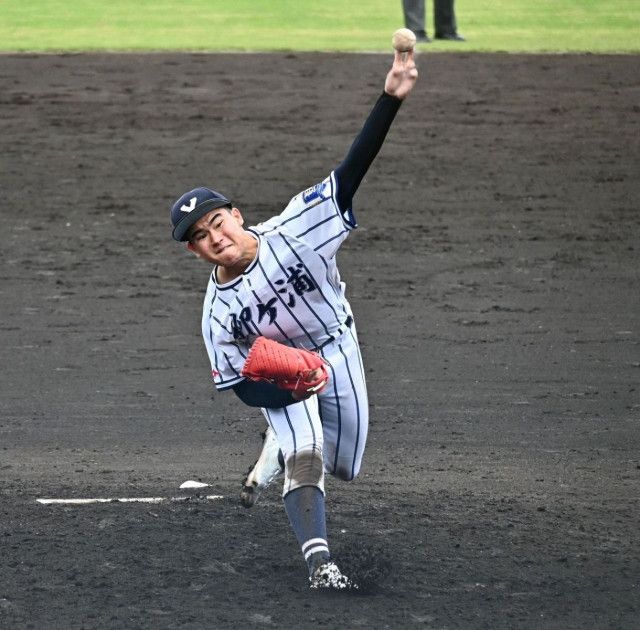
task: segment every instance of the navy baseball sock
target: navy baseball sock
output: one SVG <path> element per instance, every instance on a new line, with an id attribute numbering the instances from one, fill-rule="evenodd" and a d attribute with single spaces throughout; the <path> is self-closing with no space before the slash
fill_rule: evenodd
<path id="1" fill-rule="evenodd" d="M 311 575 L 319 565 L 327 561 L 330 557 L 327 539 L 324 495 L 320 489 L 315 486 L 303 486 L 288 493 L 284 498 L 285 509 L 300 546 Z"/>

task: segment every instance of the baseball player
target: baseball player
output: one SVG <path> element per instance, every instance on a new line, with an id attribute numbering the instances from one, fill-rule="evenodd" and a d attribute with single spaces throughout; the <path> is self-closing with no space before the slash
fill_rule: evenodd
<path id="1" fill-rule="evenodd" d="M 325 472 L 348 482 L 358 476 L 367 438 L 368 404 L 364 373 L 352 311 L 336 263 L 336 253 L 350 232 L 357 227 L 351 200 L 378 152 L 404 98 L 411 92 L 418 75 L 413 52 L 396 54 L 379 97 L 342 163 L 319 183 L 294 196 L 283 211 L 263 223 L 246 228 L 243 213 L 223 194 L 207 188 L 197 188 L 182 195 L 171 208 L 172 237 L 213 266 L 203 306 L 202 333 L 212 368 L 213 381 L 218 390 L 232 390 L 247 405 L 261 408 L 268 425 L 260 456 L 245 480 L 240 500 L 250 508 L 273 479 L 284 472 L 283 503 L 308 568 L 311 589 L 350 590 L 358 587 L 331 560 L 326 530 L 324 483 Z M 287 389 L 275 379 L 254 380 L 245 376 L 247 358 L 263 338 L 291 348 L 312 351 L 323 367 L 312 368 Z"/>

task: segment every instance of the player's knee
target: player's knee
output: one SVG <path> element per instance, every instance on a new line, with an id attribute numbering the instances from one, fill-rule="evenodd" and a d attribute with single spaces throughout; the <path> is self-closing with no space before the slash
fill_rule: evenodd
<path id="1" fill-rule="evenodd" d="M 322 452 L 318 446 L 313 446 L 308 449 L 304 449 L 290 455 L 285 462 L 285 482 L 284 487 L 287 492 L 299 487 L 306 486 L 315 486 L 324 491 L 324 472 Z"/>

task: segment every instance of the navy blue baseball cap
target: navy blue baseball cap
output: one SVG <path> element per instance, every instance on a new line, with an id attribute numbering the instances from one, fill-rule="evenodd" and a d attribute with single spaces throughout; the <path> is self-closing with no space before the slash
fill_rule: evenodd
<path id="1" fill-rule="evenodd" d="M 187 241 L 186 234 L 191 226 L 195 223 L 203 216 L 212 210 L 220 207 L 231 206 L 231 202 L 223 195 L 213 190 L 203 187 L 199 187 L 183 194 L 173 205 L 171 211 L 171 220 L 173 227 L 172 236 L 177 241 Z"/>

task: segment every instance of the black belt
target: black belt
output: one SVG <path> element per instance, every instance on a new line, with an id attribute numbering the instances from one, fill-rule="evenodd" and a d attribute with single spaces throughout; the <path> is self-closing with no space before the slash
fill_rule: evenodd
<path id="1" fill-rule="evenodd" d="M 331 336 L 324 342 L 312 350 L 319 351 L 332 342 L 339 338 L 347 329 L 351 328 L 353 322 L 353 318 L 349 315 L 344 322 L 343 326 L 339 327 L 335 334 Z"/>

